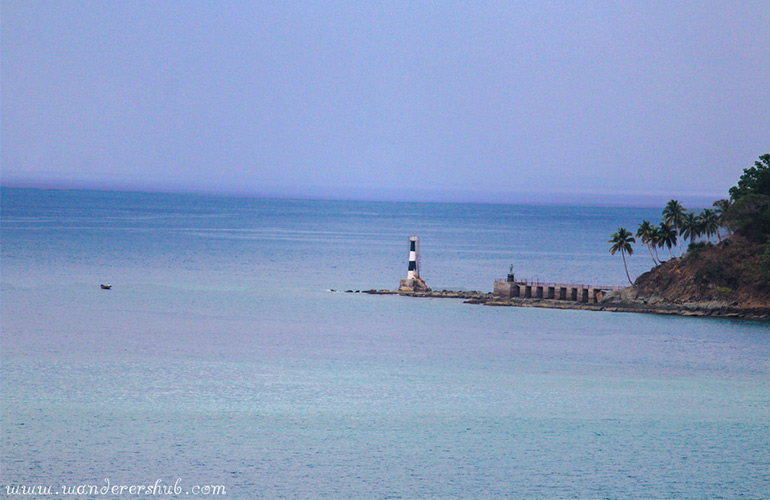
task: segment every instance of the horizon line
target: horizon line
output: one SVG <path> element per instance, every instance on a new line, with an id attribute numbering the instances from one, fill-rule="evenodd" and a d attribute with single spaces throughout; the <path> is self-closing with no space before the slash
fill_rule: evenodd
<path id="1" fill-rule="evenodd" d="M 391 188 L 363 188 L 357 190 L 362 196 L 349 196 L 350 190 L 345 188 L 331 188 L 311 187 L 305 188 L 269 187 L 262 190 L 226 189 L 208 189 L 189 186 L 94 185 L 83 183 L 31 182 L 15 180 L 10 182 L 0 181 L 0 188 L 13 189 L 29 189 L 59 191 L 83 191 L 218 196 L 242 198 L 299 200 L 379 202 L 390 203 L 439 203 L 462 204 L 511 205 L 595 206 L 626 208 L 646 208 L 664 205 L 668 200 L 676 199 L 684 203 L 696 205 L 700 208 L 711 206 L 714 201 L 730 196 L 716 196 L 712 193 L 683 193 L 672 195 L 656 192 L 622 192 L 598 193 L 587 191 L 566 192 L 562 191 L 460 191 L 416 189 L 395 190 Z"/>

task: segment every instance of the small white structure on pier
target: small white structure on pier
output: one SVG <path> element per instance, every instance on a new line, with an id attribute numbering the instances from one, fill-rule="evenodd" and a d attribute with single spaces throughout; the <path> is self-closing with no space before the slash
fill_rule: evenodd
<path id="1" fill-rule="evenodd" d="M 412 292 L 427 292 L 432 290 L 428 287 L 420 276 L 419 257 L 419 238 L 413 235 L 409 237 L 409 262 L 407 274 L 407 279 L 400 279 L 399 291 Z"/>

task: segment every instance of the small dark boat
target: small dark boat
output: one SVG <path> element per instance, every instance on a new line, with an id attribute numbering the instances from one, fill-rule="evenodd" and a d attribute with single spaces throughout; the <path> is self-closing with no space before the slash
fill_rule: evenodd
<path id="1" fill-rule="evenodd" d="M 101 284 L 101 289 L 106 290 L 110 290 L 111 288 L 111 284 Z"/>

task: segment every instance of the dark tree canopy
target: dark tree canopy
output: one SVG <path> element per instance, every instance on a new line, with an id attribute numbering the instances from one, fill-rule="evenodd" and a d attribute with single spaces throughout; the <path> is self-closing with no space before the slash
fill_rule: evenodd
<path id="1" fill-rule="evenodd" d="M 754 241 L 761 242 L 767 241 L 770 231 L 770 196 L 755 194 L 749 194 L 740 198 L 728 211 L 725 222 L 730 229 Z"/>
<path id="2" fill-rule="evenodd" d="M 770 154 L 765 154 L 760 156 L 758 161 L 755 161 L 754 167 L 744 169 L 744 172 L 736 186 L 730 188 L 729 193 L 732 200 L 737 201 L 743 197 L 751 194 L 760 195 L 766 195 L 770 196 Z"/>
<path id="3" fill-rule="evenodd" d="M 729 190 L 732 204 L 727 203 L 722 215 L 722 223 L 733 231 L 755 241 L 762 242 L 767 241 L 770 234 L 770 154 L 765 154 L 760 156 L 753 167 L 745 169 L 743 174 L 736 185 Z"/>

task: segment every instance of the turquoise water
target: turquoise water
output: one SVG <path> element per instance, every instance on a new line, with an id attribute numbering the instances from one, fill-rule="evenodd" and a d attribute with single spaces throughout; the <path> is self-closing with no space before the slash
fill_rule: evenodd
<path id="1" fill-rule="evenodd" d="M 659 211 L 650 209 L 267 200 L 204 196 L 2 189 L 2 335 L 0 339 L 2 431 L 0 498 L 10 498 L 5 485 L 62 485 L 174 483 L 178 478 L 187 493 L 195 485 L 223 485 L 230 499 L 269 498 L 768 498 L 770 490 L 770 327 L 764 323 L 590 312 L 472 306 L 459 301 L 332 293 L 326 290 L 394 288 L 407 271 L 407 235 L 421 236 L 423 275 L 432 287 L 486 290 L 514 264 L 517 275 L 553 281 L 623 284 L 625 274 L 619 256 L 609 256 L 607 240 L 620 224 L 632 228 L 643 218 L 659 220 Z M 649 268 L 650 257 L 640 248 L 628 261 L 632 277 Z M 126 493 L 117 498 L 158 498 Z M 98 289 L 101 282 L 112 282 L 110 292 Z"/>

